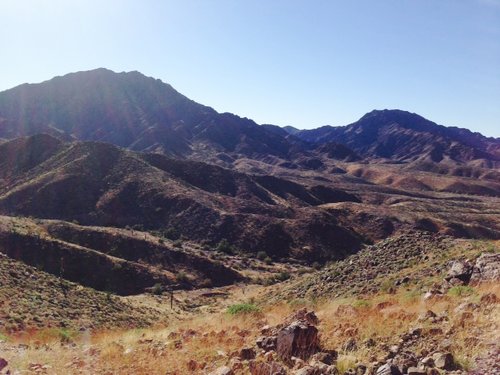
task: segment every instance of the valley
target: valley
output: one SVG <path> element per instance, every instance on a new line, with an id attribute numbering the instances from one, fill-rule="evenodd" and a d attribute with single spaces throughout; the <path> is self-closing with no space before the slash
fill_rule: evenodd
<path id="1" fill-rule="evenodd" d="M 497 374 L 500 288 L 500 140 L 463 129 L 439 125 L 414 113 L 398 110 L 374 110 L 346 126 L 325 126 L 310 130 L 264 125 L 196 103 L 167 84 L 137 72 L 115 73 L 105 68 L 58 77 L 39 84 L 25 84 L 0 93 L 0 374 L 235 374 L 365 375 L 416 374 Z"/>

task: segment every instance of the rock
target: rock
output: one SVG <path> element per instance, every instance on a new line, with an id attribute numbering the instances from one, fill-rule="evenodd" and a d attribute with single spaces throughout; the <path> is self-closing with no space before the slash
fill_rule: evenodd
<path id="1" fill-rule="evenodd" d="M 226 366 L 222 366 L 217 369 L 209 374 L 210 375 L 234 375 L 234 373 L 230 367 Z"/>
<path id="2" fill-rule="evenodd" d="M 254 349 L 250 347 L 246 347 L 248 348 L 242 348 L 239 353 L 239 357 L 243 360 L 250 360 L 255 358 L 256 354 Z"/>
<path id="3" fill-rule="evenodd" d="M 276 352 L 274 351 L 269 351 L 264 354 L 264 360 L 267 362 L 273 362 L 276 356 Z"/>
<path id="4" fill-rule="evenodd" d="M 365 375 L 367 371 L 367 366 L 363 364 L 357 364 L 356 367 L 355 374 L 358 375 Z"/>
<path id="5" fill-rule="evenodd" d="M 195 360 L 191 359 L 192 360 L 189 360 L 186 366 L 189 371 L 192 372 L 193 372 L 198 369 L 198 364 Z"/>
<path id="6" fill-rule="evenodd" d="M 327 365 L 332 365 L 337 358 L 339 354 L 335 351 L 331 351 L 329 352 L 320 352 L 315 354 L 311 357 L 311 361 L 317 361 L 323 363 Z"/>
<path id="7" fill-rule="evenodd" d="M 435 367 L 440 369 L 447 370 L 452 370 L 454 366 L 454 359 L 451 353 L 443 353 L 437 352 L 439 353 L 435 353 L 432 357 L 433 358 Z"/>
<path id="8" fill-rule="evenodd" d="M 480 301 L 481 304 L 484 305 L 488 305 L 497 304 L 499 301 L 497 296 L 493 293 L 487 293 L 483 295 L 482 294 Z"/>
<path id="9" fill-rule="evenodd" d="M 265 337 L 259 337 L 256 341 L 256 346 L 260 348 L 267 352 L 267 351 L 276 350 L 277 338 L 277 336 L 269 336 Z"/>
<path id="10" fill-rule="evenodd" d="M 311 366 L 306 366 L 299 369 L 297 370 L 292 374 L 297 375 L 318 375 L 322 374 L 318 368 Z"/>
<path id="11" fill-rule="evenodd" d="M 386 364 L 379 367 L 376 372 L 376 375 L 402 375 L 398 368 L 395 366 L 390 364 Z"/>
<path id="12" fill-rule="evenodd" d="M 427 371 L 423 368 L 411 367 L 407 370 L 407 374 L 410 375 L 427 375 Z"/>
<path id="13" fill-rule="evenodd" d="M 8 366 L 8 362 L 3 358 L 0 357 L 0 371 L 1 371 L 6 367 Z"/>
<path id="14" fill-rule="evenodd" d="M 445 280 L 449 281 L 453 279 L 457 279 L 464 283 L 468 283 L 471 277 L 473 267 L 469 262 L 458 260 L 452 262 L 451 266 L 446 275 Z"/>
<path id="15" fill-rule="evenodd" d="M 344 347 L 345 351 L 349 352 L 357 350 L 357 344 L 355 339 L 351 337 L 351 338 L 348 339 L 344 345 Z"/>
<path id="16" fill-rule="evenodd" d="M 315 326 L 319 324 L 319 320 L 316 315 L 313 311 L 308 311 L 307 308 L 302 308 L 304 309 L 299 310 L 287 319 L 288 322 L 297 321 L 305 322 L 311 325 Z"/>
<path id="17" fill-rule="evenodd" d="M 277 353 L 280 359 L 286 363 L 290 363 L 291 357 L 294 356 L 306 360 L 313 354 L 319 351 L 319 341 L 317 328 L 304 321 L 295 321 L 288 326 L 280 330 L 277 337 L 276 344 Z"/>
<path id="18" fill-rule="evenodd" d="M 432 367 L 434 367 L 434 361 L 432 357 L 425 357 L 420 361 L 423 366 Z"/>
<path id="19" fill-rule="evenodd" d="M 500 253 L 495 254 L 484 254 L 479 257 L 476 261 L 474 265 L 470 282 L 476 283 L 486 281 L 495 281 L 500 280 Z"/>
<path id="20" fill-rule="evenodd" d="M 271 362 L 267 363 L 259 362 L 252 360 L 249 363 L 249 370 L 251 375 L 286 375 L 287 373 L 286 369 L 277 362 Z"/>
<path id="21" fill-rule="evenodd" d="M 233 371 L 235 371 L 242 370 L 244 366 L 243 365 L 243 364 L 239 358 L 232 358 L 229 363 L 229 365 Z"/>
<path id="22" fill-rule="evenodd" d="M 363 343 L 365 347 L 370 348 L 376 345 L 376 343 L 374 339 L 372 338 L 368 338 L 368 339 L 363 342 L 365 343 Z"/>
<path id="23" fill-rule="evenodd" d="M 431 321 L 437 317 L 437 315 L 431 310 L 427 310 L 425 314 L 421 314 L 419 317 L 419 321 L 424 321 L 431 320 Z"/>

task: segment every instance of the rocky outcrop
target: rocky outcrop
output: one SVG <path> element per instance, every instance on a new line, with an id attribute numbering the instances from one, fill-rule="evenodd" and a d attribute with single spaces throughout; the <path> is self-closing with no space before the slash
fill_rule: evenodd
<path id="1" fill-rule="evenodd" d="M 280 330 L 277 337 L 277 352 L 280 359 L 286 363 L 290 363 L 292 357 L 297 357 L 305 360 L 315 353 L 319 350 L 319 345 L 318 330 L 315 326 L 303 321 L 296 321 Z"/>
<path id="2" fill-rule="evenodd" d="M 495 254 L 484 254 L 479 257 L 476 261 L 473 268 L 471 277 L 470 279 L 471 283 L 475 283 L 487 281 L 496 281 L 500 280 L 500 253 Z"/>

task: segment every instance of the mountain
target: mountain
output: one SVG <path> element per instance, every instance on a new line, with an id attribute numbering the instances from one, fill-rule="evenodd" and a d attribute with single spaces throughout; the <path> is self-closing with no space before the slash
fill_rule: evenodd
<path id="1" fill-rule="evenodd" d="M 179 157 L 189 156 L 204 160 L 211 159 L 216 163 L 232 158 L 224 153 L 256 157 L 260 156 L 286 158 L 291 152 L 291 145 L 284 139 L 249 120 L 228 113 L 220 114 L 211 108 L 197 103 L 179 93 L 169 85 L 155 79 L 147 77 L 138 72 L 116 73 L 103 68 L 90 71 L 73 73 L 38 84 L 25 84 L 0 93 L 0 138 L 12 138 L 40 133 L 47 133 L 65 140 L 85 140 L 106 142 L 137 151 L 158 152 Z"/>
<path id="2" fill-rule="evenodd" d="M 146 230 L 159 230 L 175 232 L 177 236 L 215 246 L 225 239 L 247 252 L 265 251 L 271 257 L 305 257 L 301 249 L 306 245 L 315 247 L 314 254 L 306 254 L 310 258 L 334 258 L 356 249 L 360 242 L 359 236 L 354 232 L 341 226 L 333 215 L 314 208 L 322 204 L 347 201 L 359 202 L 359 197 L 339 189 L 318 184 L 304 185 L 274 176 L 253 176 L 197 161 L 173 159 L 160 154 L 138 153 L 100 142 L 64 142 L 47 135 L 35 135 L 6 142 L 0 145 L 0 214 L 17 215 L 78 222 L 85 225 L 121 227 L 140 227 Z"/>
<path id="3" fill-rule="evenodd" d="M 299 130 L 289 126 L 282 128 L 272 125 L 258 125 L 251 120 L 228 113 L 219 113 L 211 108 L 192 101 L 167 84 L 137 72 L 117 73 L 102 69 L 73 73 L 37 84 L 25 84 L 0 93 L 0 139 L 11 139 L 22 136 L 46 133 L 63 140 L 97 141 L 109 143 L 135 151 L 160 153 L 178 158 L 188 158 L 233 168 L 239 159 L 251 159 L 287 168 L 322 169 L 324 157 L 341 160 L 378 159 L 409 163 L 420 162 L 420 168 L 432 168 L 421 163 L 466 164 L 471 167 L 496 168 L 500 165 L 500 140 L 486 137 L 468 130 L 438 125 L 416 114 L 398 110 L 372 111 L 350 125 L 339 127 L 327 126 L 311 130 Z"/>
<path id="4" fill-rule="evenodd" d="M 350 125 L 337 127 L 327 126 L 310 130 L 293 131 L 291 134 L 305 141 L 317 144 L 332 142 L 343 144 L 364 157 L 371 158 L 383 158 L 401 162 L 428 161 L 439 163 L 440 162 L 466 163 L 476 160 L 481 160 L 485 166 L 498 166 L 500 161 L 500 139 L 488 138 L 465 129 L 438 125 L 416 114 L 399 110 L 374 110 Z"/>

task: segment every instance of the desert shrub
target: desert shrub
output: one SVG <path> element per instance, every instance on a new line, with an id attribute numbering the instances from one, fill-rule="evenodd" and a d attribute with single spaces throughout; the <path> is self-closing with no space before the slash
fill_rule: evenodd
<path id="1" fill-rule="evenodd" d="M 61 343 L 71 343 L 73 340 L 75 336 L 75 334 L 74 332 L 67 329 L 61 329 L 58 331 L 58 335 L 60 339 Z"/>
<path id="2" fill-rule="evenodd" d="M 151 290 L 154 295 L 162 295 L 164 290 L 164 289 L 161 283 L 156 283 L 152 288 Z"/>
<path id="3" fill-rule="evenodd" d="M 189 280 L 187 274 L 185 272 L 181 271 L 179 271 L 176 275 L 176 280 L 179 282 L 187 282 Z"/>
<path id="4" fill-rule="evenodd" d="M 256 254 L 256 258 L 262 261 L 266 259 L 268 256 L 266 252 L 264 251 L 260 251 Z"/>
<path id="5" fill-rule="evenodd" d="M 276 278 L 279 281 L 284 281 L 288 280 L 291 276 L 290 273 L 286 272 L 282 272 L 277 275 Z"/>
<path id="6" fill-rule="evenodd" d="M 380 290 L 385 293 L 390 293 L 394 291 L 394 284 L 393 280 L 389 279 L 386 279 L 382 281 L 380 285 Z"/>
<path id="7" fill-rule="evenodd" d="M 469 286 L 455 286 L 451 288 L 450 288 L 448 292 L 448 295 L 455 297 L 462 297 L 469 296 L 475 294 L 475 289 Z"/>
<path id="8" fill-rule="evenodd" d="M 361 299 L 354 301 L 353 306 L 353 307 L 358 308 L 369 308 L 370 306 L 370 302 L 366 300 Z"/>
<path id="9" fill-rule="evenodd" d="M 235 304 L 228 307 L 227 312 L 231 315 L 249 314 L 256 313 L 260 312 L 260 308 L 254 304 L 252 303 L 241 303 L 239 304 Z"/>
<path id="10" fill-rule="evenodd" d="M 234 254 L 236 249 L 225 239 L 222 239 L 218 244 L 216 248 L 216 250 L 222 252 L 226 254 Z"/>
<path id="11" fill-rule="evenodd" d="M 313 268 L 317 270 L 320 270 L 321 268 L 321 264 L 318 262 L 314 262 L 312 265 Z"/>
<path id="12" fill-rule="evenodd" d="M 171 240 L 175 240 L 179 239 L 180 235 L 176 229 L 171 227 L 168 227 L 163 233 L 163 235 L 167 238 Z"/>
<path id="13" fill-rule="evenodd" d="M 269 265 L 272 264 L 272 259 L 270 257 L 266 257 L 264 260 L 265 263 Z"/>

